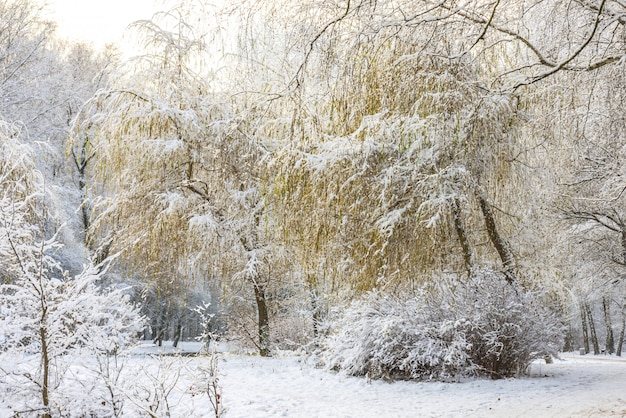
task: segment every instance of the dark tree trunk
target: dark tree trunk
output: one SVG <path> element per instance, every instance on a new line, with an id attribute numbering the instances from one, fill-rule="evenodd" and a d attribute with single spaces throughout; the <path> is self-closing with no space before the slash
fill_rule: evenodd
<path id="1" fill-rule="evenodd" d="M 40 328 L 40 336 L 42 361 L 43 377 L 41 390 L 42 400 L 43 405 L 47 413 L 42 414 L 42 418 L 51 418 L 49 411 L 49 381 L 50 363 L 49 352 L 46 328 L 42 325 Z M 45 313 L 42 315 L 45 316 Z"/>
<path id="2" fill-rule="evenodd" d="M 156 342 L 158 334 L 159 334 L 158 321 L 157 323 L 156 319 L 152 319 L 152 320 L 150 328 L 150 339 L 154 342 L 152 343 Z"/>
<path id="3" fill-rule="evenodd" d="M 605 346 L 607 354 L 614 354 L 615 350 L 614 338 L 610 313 L 610 301 L 604 296 L 602 301 L 603 305 L 603 309 L 605 322 L 606 332 L 606 337 Z"/>
<path id="4" fill-rule="evenodd" d="M 156 344 L 160 347 L 162 347 L 163 340 L 164 334 L 164 330 L 162 329 L 158 329 L 155 339 L 153 340 L 153 344 Z"/>
<path id="5" fill-rule="evenodd" d="M 309 289 L 309 297 L 311 305 L 312 319 L 312 325 L 314 340 L 320 335 L 320 326 L 322 319 L 322 308 L 320 305 L 320 298 L 317 289 L 318 284 L 316 274 L 307 273 L 306 278 L 306 282 Z"/>
<path id="6" fill-rule="evenodd" d="M 319 305 L 319 298 L 317 292 L 313 291 L 311 296 L 312 312 L 312 317 L 313 335 L 316 340 L 320 335 L 320 325 L 322 321 L 321 308 Z"/>
<path id="7" fill-rule="evenodd" d="M 616 355 L 621 356 L 624 339 L 625 335 L 626 327 L 626 299 L 622 300 L 621 317 L 621 324 L 620 331 L 617 343 Z M 626 225 L 621 225 L 621 234 L 622 256 L 622 261 L 626 267 Z"/>
<path id="8" fill-rule="evenodd" d="M 599 355 L 600 353 L 599 345 L 594 321 L 593 320 L 593 316 L 589 304 L 585 304 L 585 308 L 587 316 L 589 327 L 591 342 L 593 346 L 594 351 L 594 355 Z"/>
<path id="9" fill-rule="evenodd" d="M 270 346 L 270 335 L 269 318 L 266 295 L 264 286 L 257 280 L 253 282 L 254 292 L 257 306 L 258 318 L 259 351 L 260 355 L 264 357 L 268 357 L 271 355 Z"/>
<path id="10" fill-rule="evenodd" d="M 580 304 L 581 318 L 582 326 L 583 346 L 586 354 L 590 352 L 589 338 L 587 322 L 587 317 L 585 308 L 583 303 Z"/>
<path id="11" fill-rule="evenodd" d="M 624 301 L 622 305 L 621 316 L 621 324 L 620 331 L 617 343 L 616 354 L 617 356 L 621 356 L 624 338 L 625 337 L 626 325 L 626 301 Z"/>
<path id="12" fill-rule="evenodd" d="M 167 314 L 166 309 L 161 305 L 158 315 L 156 330 L 156 336 L 152 344 L 156 344 L 160 347 L 162 347 L 164 337 L 166 340 L 167 326 Z"/>
<path id="13" fill-rule="evenodd" d="M 253 287 L 257 307 L 258 323 L 258 344 L 259 354 L 263 357 L 268 357 L 271 355 L 270 344 L 270 330 L 268 304 L 265 286 L 266 282 L 262 280 L 260 272 L 255 271 L 248 277 Z M 244 249 L 249 253 L 253 252 L 258 247 L 258 240 L 257 231 L 260 225 L 261 216 L 262 212 L 258 212 L 254 218 L 254 224 L 255 228 L 250 236 L 241 236 L 240 241 Z"/>
<path id="14" fill-rule="evenodd" d="M 465 229 L 463 221 L 461 208 L 460 203 L 458 198 L 455 198 L 452 203 L 452 208 L 454 223 L 454 225 L 461 248 L 464 260 L 465 268 L 467 272 L 468 277 L 472 275 L 473 263 L 472 258 L 472 254 L 468 238 Z"/>
<path id="15" fill-rule="evenodd" d="M 90 222 L 89 211 L 87 207 L 86 200 L 86 183 L 84 178 L 85 176 L 83 171 L 79 171 L 79 188 L 81 192 L 81 218 L 83 226 L 84 236 L 84 242 L 88 245 L 88 232 L 90 228 Z"/>
<path id="16" fill-rule="evenodd" d="M 48 343 L 48 331 L 46 327 L 47 319 L 47 306 L 42 288 L 38 286 L 37 291 L 39 292 L 41 309 L 39 333 L 40 338 L 41 350 L 42 371 L 41 394 L 42 402 L 46 412 L 40 415 L 43 418 L 51 418 L 49 407 L 50 403 L 49 394 L 50 364 L 50 355 Z"/>
<path id="17" fill-rule="evenodd" d="M 177 347 L 181 338 L 182 332 L 182 324 L 180 320 L 177 321 L 176 329 L 174 337 L 173 344 L 172 344 L 174 348 L 178 348 Z"/>
<path id="18" fill-rule="evenodd" d="M 508 244 L 500 234 L 497 227 L 491 206 L 484 195 L 480 190 L 476 190 L 476 194 L 483 216 L 489 238 L 498 253 L 503 265 L 504 272 L 507 282 L 512 284 L 516 281 L 515 266 L 514 258 L 511 250 Z"/>
<path id="19" fill-rule="evenodd" d="M 81 195 L 81 219 L 83 226 L 85 244 L 89 244 L 88 239 L 88 232 L 90 228 L 90 222 L 89 209 L 87 206 L 86 173 L 86 169 L 88 164 L 95 154 L 87 155 L 87 148 L 89 141 L 85 139 L 81 145 L 80 154 L 76 155 L 73 148 L 71 152 L 76 166 L 79 180 L 79 188 Z"/>

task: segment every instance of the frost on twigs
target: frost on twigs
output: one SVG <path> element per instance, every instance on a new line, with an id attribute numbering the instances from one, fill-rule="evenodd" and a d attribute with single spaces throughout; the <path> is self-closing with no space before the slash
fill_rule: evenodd
<path id="1" fill-rule="evenodd" d="M 0 328 L 3 334 L 2 341 L 4 349 L 0 356 L 0 361 L 12 366 L 2 369 L 7 374 L 0 378 L 0 389 L 9 386 L 19 388 L 20 393 L 13 396 L 11 405 L 20 411 L 23 405 L 33 404 L 33 397 L 41 398 L 41 407 L 52 413 L 76 404 L 74 389 L 63 382 L 71 380 L 70 368 L 77 358 L 92 358 L 99 362 L 109 360 L 109 356 L 116 355 L 130 345 L 141 328 L 142 318 L 121 289 L 102 289 L 97 285 L 101 274 L 94 266 L 85 267 L 84 272 L 74 278 L 55 276 L 54 262 L 46 257 L 32 260 L 34 267 L 39 267 L 43 274 L 36 275 L 34 270 L 28 270 L 12 284 L 0 285 Z M 107 391 L 99 383 L 81 381 L 81 385 L 95 385 L 90 391 L 89 399 L 98 398 Z M 18 365 L 10 363 L 16 356 L 24 359 Z M 101 369 L 97 374 L 102 378 L 107 377 Z M 117 373 L 108 365 L 108 372 Z"/>
<path id="2" fill-rule="evenodd" d="M 54 238 L 43 240 L 37 227 L 29 223 L 18 209 L 22 207 L 20 199 L 14 206 L 9 198 L 0 199 L 0 253 L 7 262 L 8 281 L 0 284 L 0 340 L 3 348 L 0 356 L 0 392 L 10 388 L 17 391 L 11 398 L 10 407 L 17 411 L 26 411 L 34 407 L 45 416 L 60 415 L 65 408 L 76 407 L 76 395 L 63 383 L 70 379 L 70 367 L 82 353 L 100 360 L 107 355 L 115 354 L 131 343 L 142 328 L 142 319 L 123 289 L 104 289 L 100 284 L 101 275 L 106 272 L 106 265 L 95 266 L 91 264 L 85 267 L 82 273 L 73 278 L 61 270 L 59 262 L 55 257 L 61 245 Z M 97 398 L 102 391 L 93 389 L 89 393 Z"/>
<path id="3" fill-rule="evenodd" d="M 463 376 L 486 376 L 496 379 L 523 374 L 534 359 L 556 355 L 560 347 L 563 332 L 561 322 L 540 300 L 540 295 L 526 291 L 516 285 L 509 285 L 500 274 L 490 271 L 478 271 L 468 282 L 441 280 L 438 284 L 422 289 L 410 297 L 397 297 L 374 291 L 352 304 L 336 325 L 337 332 L 326 340 L 324 358 L 327 367 L 354 375 L 386 380 L 405 379 L 428 380 L 443 380 Z"/>

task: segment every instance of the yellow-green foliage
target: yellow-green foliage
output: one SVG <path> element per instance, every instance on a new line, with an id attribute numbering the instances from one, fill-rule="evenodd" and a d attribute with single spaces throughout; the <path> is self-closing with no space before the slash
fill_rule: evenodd
<path id="1" fill-rule="evenodd" d="M 421 53 L 423 45 L 411 38 L 401 38 L 404 32 L 391 36 L 379 36 L 370 41 L 355 42 L 355 49 L 335 51 L 337 68 L 321 70 L 336 75 L 326 102 L 317 102 L 317 119 L 302 117 L 293 125 L 306 135 L 293 134 L 290 145 L 274 155 L 271 206 L 280 225 L 280 238 L 296 253 L 301 264 L 318 276 L 327 278 L 326 289 L 348 288 L 360 291 L 382 286 L 410 286 L 421 281 L 433 270 L 463 272 L 463 262 L 451 213 L 451 201 L 455 197 L 461 201 L 463 219 L 478 263 L 491 263 L 497 259 L 484 231 L 484 221 L 473 195 L 476 189 L 484 191 L 501 210 L 510 209 L 507 200 L 516 189 L 511 184 L 517 175 L 510 162 L 520 148 L 515 120 L 516 100 L 507 96 L 485 95 L 480 87 L 480 69 L 461 60 L 455 61 Z M 503 224 L 503 233 L 512 230 L 510 224 Z M 329 121 L 315 125 L 318 120 Z"/>

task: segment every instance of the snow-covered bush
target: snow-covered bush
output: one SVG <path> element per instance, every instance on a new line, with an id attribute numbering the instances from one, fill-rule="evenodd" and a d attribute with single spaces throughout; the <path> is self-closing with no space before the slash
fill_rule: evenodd
<path id="1" fill-rule="evenodd" d="M 399 378 L 419 379 L 426 378 L 442 378 L 453 375 L 469 366 L 468 357 L 469 345 L 465 339 L 463 322 L 445 319 L 437 320 L 428 309 L 424 309 L 424 297 L 420 296 L 404 301 L 389 295 L 377 292 L 373 292 L 350 306 L 337 325 L 338 333 L 332 335 L 325 342 L 327 365 L 334 369 L 340 369 L 352 375 L 366 375 L 372 378 L 394 379 Z"/>
<path id="2" fill-rule="evenodd" d="M 5 277 L 0 286 L 0 390 L 12 391 L 10 407 L 17 413 L 37 413 L 45 417 L 62 413 L 72 401 L 89 398 L 82 391 L 79 396 L 61 389 L 74 357 L 83 352 L 92 357 L 105 356 L 116 353 L 130 344 L 142 327 L 142 317 L 121 288 L 102 288 L 99 282 L 106 269 L 104 264 L 97 266 L 90 264 L 74 278 L 63 272 L 55 256 L 61 246 L 54 237 L 45 240 L 43 230 L 24 216 L 23 207 L 32 197 L 15 200 L 7 193 L 0 201 L 0 255 L 3 260 Z"/>
<path id="3" fill-rule="evenodd" d="M 541 294 L 524 290 L 519 286 L 507 284 L 501 276 L 493 272 L 482 272 L 470 282 L 455 289 L 453 300 L 457 307 L 448 304 L 444 309 L 448 309 L 458 315 L 463 315 L 471 326 L 466 333 L 470 347 L 470 359 L 479 372 L 494 378 L 498 378 L 516 375 L 524 372 L 533 360 L 550 356 L 555 357 L 562 346 L 564 339 L 564 328 L 561 320 L 547 305 Z"/>
<path id="4" fill-rule="evenodd" d="M 19 416 L 71 416 L 65 411 L 81 399 L 86 409 L 81 410 L 76 414 L 104 416 L 101 409 L 94 411 L 92 406 L 102 404 L 89 397 L 92 393 L 92 382 L 81 382 L 83 390 L 64 384 L 71 376 L 72 366 L 81 353 L 93 358 L 117 353 L 133 340 L 142 327 L 142 319 L 136 307 L 130 303 L 122 288 L 103 288 L 100 281 L 109 260 L 98 265 L 88 264 L 81 273 L 72 278 L 61 266 L 59 252 L 62 247 L 56 235 L 51 237 L 50 218 L 44 185 L 40 173 L 35 169 L 33 149 L 11 136 L 6 124 L 0 123 L 0 392 L 6 395 L 0 402 L 11 402 L 6 406 Z"/>
<path id="5" fill-rule="evenodd" d="M 483 270 L 466 282 L 440 280 L 438 284 L 425 287 L 409 298 L 401 298 L 378 292 L 372 292 L 350 306 L 336 325 L 336 332 L 325 341 L 323 359 L 328 367 L 354 375 L 366 375 L 372 378 L 395 379 L 446 379 L 454 376 L 483 375 L 499 378 L 523 373 L 534 359 L 557 353 L 562 340 L 562 325 L 556 316 L 544 306 L 538 295 L 506 282 L 498 273 Z"/>
<path id="6" fill-rule="evenodd" d="M 43 255 L 36 259 L 22 261 L 39 269 L 27 269 L 14 283 L 0 285 L 0 327 L 3 349 L 0 353 L 0 363 L 4 364 L 0 378 L 0 386 L 15 388 L 18 392 L 12 398 L 11 407 L 18 411 L 38 405 L 36 410 L 54 415 L 66 409 L 71 401 L 75 403 L 77 393 L 63 382 L 71 376 L 68 372 L 78 356 L 82 354 L 95 359 L 115 354 L 129 346 L 143 326 L 136 307 L 131 305 L 121 289 L 100 289 L 97 283 L 101 275 L 94 265 L 87 267 L 82 274 L 74 278 L 64 277 L 58 272 L 53 258 Z M 103 386 L 103 382 L 79 382 L 87 386 Z M 78 398 L 84 400 L 90 397 L 81 392 Z M 102 392 L 94 389 L 87 393 L 94 394 Z"/>

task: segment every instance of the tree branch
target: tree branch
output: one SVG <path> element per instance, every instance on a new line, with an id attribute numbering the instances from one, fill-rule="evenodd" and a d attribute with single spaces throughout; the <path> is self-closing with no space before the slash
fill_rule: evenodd
<path id="1" fill-rule="evenodd" d="M 599 212 L 584 211 L 576 210 L 563 210 L 561 211 L 566 218 L 579 220 L 590 221 L 594 222 L 614 232 L 622 232 L 622 223 L 617 219 L 612 216 Z"/>
<path id="2" fill-rule="evenodd" d="M 304 59 L 297 71 L 294 79 L 297 88 L 301 83 L 300 79 L 308 62 L 308 61 L 316 43 L 327 30 L 332 26 L 340 22 L 347 17 L 350 11 L 351 5 L 351 0 L 348 0 L 346 6 L 345 10 L 342 15 L 336 18 L 329 22 L 324 26 L 320 32 L 318 32 L 311 42 L 307 45 L 307 51 Z"/>
<path id="3" fill-rule="evenodd" d="M 550 76 L 563 69 L 579 55 L 589 44 L 597 32 L 601 19 L 601 15 L 607 0 L 602 0 L 597 12 L 593 28 L 587 38 L 574 53 L 550 70 L 526 80 L 516 84 L 512 89 L 513 90 L 523 86 L 532 84 Z"/>

